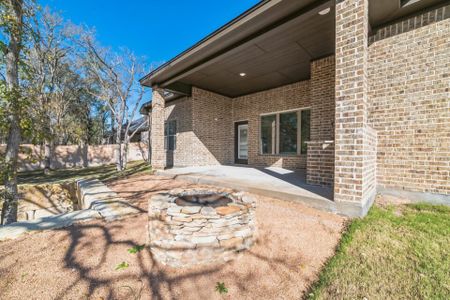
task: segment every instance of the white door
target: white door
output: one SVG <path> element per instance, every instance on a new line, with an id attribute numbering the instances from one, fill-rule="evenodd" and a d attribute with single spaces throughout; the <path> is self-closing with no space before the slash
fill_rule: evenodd
<path id="1" fill-rule="evenodd" d="M 247 160 L 248 158 L 248 124 L 241 124 L 243 125 L 238 125 L 238 159 L 241 160 Z"/>

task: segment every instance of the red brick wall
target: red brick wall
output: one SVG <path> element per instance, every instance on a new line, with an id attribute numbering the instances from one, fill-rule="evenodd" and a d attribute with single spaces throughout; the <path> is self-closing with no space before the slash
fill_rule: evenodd
<path id="1" fill-rule="evenodd" d="M 233 140 L 230 134 L 232 131 L 232 99 L 218 94 L 200 89 L 194 87 L 192 92 L 193 110 L 193 126 L 194 138 L 192 142 L 196 145 L 195 150 L 191 155 L 193 156 L 193 165 L 227 164 L 232 163 L 233 159 L 232 150 Z"/>
<path id="2" fill-rule="evenodd" d="M 306 179 L 308 184 L 324 186 L 332 186 L 334 181 L 334 161 L 335 155 L 334 141 L 312 141 L 308 143 L 307 162 L 307 170 L 306 168 L 307 175 Z"/>
<path id="3" fill-rule="evenodd" d="M 369 127 L 367 115 L 368 105 L 368 79 L 367 75 L 368 59 L 368 17 L 369 5 L 368 0 L 341 0 L 336 2 L 336 108 L 335 159 L 334 198 L 336 202 L 357 204 L 363 210 L 357 214 L 363 214 L 374 198 L 376 182 L 375 171 L 376 166 L 373 157 L 376 145 L 376 133 Z"/>
<path id="4" fill-rule="evenodd" d="M 335 55 L 317 60 L 311 62 L 311 132 L 312 140 L 319 141 L 327 141 L 334 140 L 335 108 Z"/>
<path id="5" fill-rule="evenodd" d="M 332 186 L 334 179 L 334 134 L 335 112 L 335 59 L 334 56 L 332 56 L 311 62 L 311 141 L 308 145 L 307 160 L 307 183 L 315 185 Z"/>
<path id="6" fill-rule="evenodd" d="M 152 95 L 152 102 L 151 125 L 151 164 L 154 169 L 164 169 L 167 164 L 166 152 L 164 148 L 164 130 L 165 108 L 165 102 L 162 96 L 158 90 L 153 90 Z"/>
<path id="7" fill-rule="evenodd" d="M 165 120 L 176 120 L 177 125 L 176 150 L 174 151 L 167 151 L 167 160 L 169 165 L 182 166 L 186 166 L 193 163 L 193 158 L 192 154 L 193 150 L 193 146 L 192 142 L 194 138 L 194 135 L 192 131 L 192 98 L 188 97 L 184 97 L 170 102 L 166 104 L 165 113 Z"/>
<path id="8" fill-rule="evenodd" d="M 234 122 L 246 120 L 249 122 L 249 165 L 262 166 L 274 166 L 292 169 L 306 169 L 307 155 L 272 155 L 260 154 L 260 114 L 303 108 L 311 108 L 311 140 L 320 141 L 333 139 L 334 133 L 334 57 L 328 57 L 312 63 L 312 80 L 303 81 L 270 90 L 239 97 L 233 99 L 194 87 L 192 92 L 192 96 L 173 101 L 166 104 L 165 113 L 165 120 L 177 120 L 177 151 L 167 152 L 167 159 L 176 166 L 195 166 L 221 164 L 229 164 L 234 162 Z M 330 178 L 330 174 L 326 174 L 325 178 Z M 325 171 L 322 166 L 321 175 Z M 333 172 L 328 167 L 327 172 Z M 330 160 L 329 156 L 323 159 Z"/>
<path id="9" fill-rule="evenodd" d="M 306 155 L 276 155 L 260 154 L 260 114 L 276 112 L 293 109 L 306 108 L 310 107 L 311 103 L 310 90 L 310 80 L 299 82 L 281 87 L 233 99 L 233 115 L 232 119 L 234 122 L 248 120 L 249 154 L 248 162 L 250 165 L 263 166 L 271 166 L 282 167 L 290 169 L 304 169 L 306 166 Z M 234 142 L 234 131 L 232 131 L 232 137 Z"/>
<path id="10" fill-rule="evenodd" d="M 383 188 L 443 194 L 450 194 L 450 5 L 446 6 L 377 30 L 371 40 L 368 71 L 370 104 L 369 111 L 369 122 L 378 133 L 377 176 L 379 186 Z"/>
<path id="11" fill-rule="evenodd" d="M 232 103 L 230 98 L 194 87 L 192 91 L 191 97 L 186 97 L 166 103 L 164 114 L 164 120 L 177 120 L 177 140 L 176 151 L 166 151 L 166 159 L 169 166 L 200 166 L 205 165 L 228 164 L 232 162 L 233 141 L 231 136 L 232 124 L 231 117 Z"/>

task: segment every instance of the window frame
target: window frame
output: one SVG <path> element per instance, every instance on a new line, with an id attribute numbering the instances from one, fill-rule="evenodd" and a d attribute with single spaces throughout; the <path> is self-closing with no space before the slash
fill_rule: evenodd
<path id="1" fill-rule="evenodd" d="M 176 146 L 178 129 L 177 126 L 178 126 L 177 121 L 178 120 L 166 120 L 164 123 L 164 150 L 167 151 L 175 151 L 177 147 Z M 175 125 L 175 130 L 174 134 L 169 134 L 170 130 L 170 128 L 168 127 L 170 123 L 174 123 Z M 172 137 L 174 138 L 173 149 L 169 149 L 169 141 L 170 137 Z M 167 127 L 167 131 L 166 129 Z"/>
<path id="2" fill-rule="evenodd" d="M 259 122 L 259 155 L 272 156 L 276 155 L 279 156 L 298 156 L 305 155 L 308 153 L 301 153 L 301 147 L 302 143 L 301 138 L 301 117 L 302 119 L 301 112 L 307 110 L 311 111 L 311 107 L 304 107 L 300 108 L 280 111 L 260 114 L 258 122 Z M 280 115 L 286 113 L 291 113 L 296 111 L 297 115 L 297 153 L 280 153 Z M 262 117 L 267 116 L 271 116 L 275 114 L 275 148 L 275 152 L 269 153 L 263 153 L 262 134 Z"/>
<path id="3" fill-rule="evenodd" d="M 259 130 L 258 134 L 259 140 L 259 154 L 264 155 L 272 155 L 274 154 L 264 153 L 263 154 L 263 149 L 262 130 L 263 123 L 262 121 L 262 117 L 267 116 L 275 116 L 275 134 L 274 132 L 275 137 L 275 141 L 271 143 L 271 149 L 272 153 L 277 152 L 278 152 L 277 148 L 278 142 L 277 137 L 278 139 L 278 135 L 276 131 L 277 125 L 277 115 L 275 114 L 261 114 L 259 117 Z"/>

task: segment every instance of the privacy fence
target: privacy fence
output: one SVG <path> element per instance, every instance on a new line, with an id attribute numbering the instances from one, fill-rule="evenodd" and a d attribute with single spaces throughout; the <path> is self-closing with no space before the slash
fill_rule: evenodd
<path id="1" fill-rule="evenodd" d="M 67 145 L 54 147 L 51 159 L 51 168 L 56 169 L 79 167 L 87 167 L 111 164 L 116 163 L 117 151 L 117 145 L 111 144 L 106 145 Z M 19 158 L 19 170 L 35 170 L 44 168 L 44 146 L 39 146 L 26 144 L 21 146 Z M 142 143 L 130 143 L 128 151 L 128 161 L 144 160 L 148 160 L 148 148 L 146 144 Z M 4 154 L 6 147 L 5 145 L 0 145 L 0 154 Z"/>

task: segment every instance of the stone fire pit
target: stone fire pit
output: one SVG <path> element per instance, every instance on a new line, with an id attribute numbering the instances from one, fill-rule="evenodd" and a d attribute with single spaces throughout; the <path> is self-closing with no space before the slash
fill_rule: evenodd
<path id="1" fill-rule="evenodd" d="M 235 252 L 249 248 L 254 243 L 255 222 L 254 217 L 255 203 L 254 198 L 244 193 L 225 193 L 208 190 L 173 190 L 168 193 L 155 195 L 149 200 L 149 225 L 150 249 L 154 258 L 161 263 L 175 267 L 186 267 L 196 265 L 223 262 L 232 259 Z"/>

